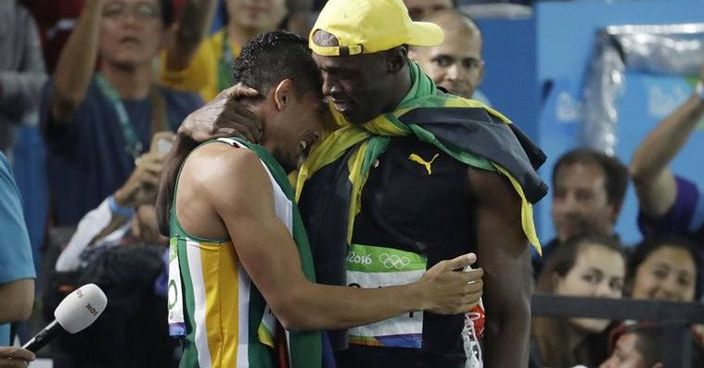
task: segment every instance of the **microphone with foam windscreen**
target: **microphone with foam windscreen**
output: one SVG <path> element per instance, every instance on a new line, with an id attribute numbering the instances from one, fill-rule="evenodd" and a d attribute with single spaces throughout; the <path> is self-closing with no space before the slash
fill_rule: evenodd
<path id="1" fill-rule="evenodd" d="M 91 325 L 103 312 L 107 304 L 107 298 L 103 291 L 95 284 L 86 284 L 73 292 L 64 298 L 54 312 L 55 319 L 22 347 L 35 353 L 47 344 L 55 337 L 64 331 L 73 334 L 81 331 Z"/>

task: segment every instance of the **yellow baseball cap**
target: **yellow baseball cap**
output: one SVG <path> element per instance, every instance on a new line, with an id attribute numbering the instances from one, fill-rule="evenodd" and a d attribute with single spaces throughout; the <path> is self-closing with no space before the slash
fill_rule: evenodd
<path id="1" fill-rule="evenodd" d="M 444 36 L 442 29 L 436 24 L 428 22 L 416 22 L 412 21 L 402 0 L 328 0 L 322 10 L 309 36 L 309 47 L 317 54 L 323 56 L 343 56 L 374 53 L 390 49 L 405 44 L 413 46 L 434 46 L 442 43 Z M 337 38 L 339 46 L 322 46 L 315 43 L 312 36 L 318 30 L 328 32 Z"/>

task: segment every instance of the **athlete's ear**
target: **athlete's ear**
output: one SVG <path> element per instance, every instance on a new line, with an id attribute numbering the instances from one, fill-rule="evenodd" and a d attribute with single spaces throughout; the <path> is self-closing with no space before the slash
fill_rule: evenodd
<path id="1" fill-rule="evenodd" d="M 274 101 L 276 105 L 277 110 L 281 111 L 287 106 L 289 102 L 292 97 L 293 89 L 293 83 L 291 79 L 284 79 L 275 86 L 274 91 Z"/>
<path id="2" fill-rule="evenodd" d="M 386 53 L 381 55 L 386 56 L 386 63 L 387 69 L 389 73 L 396 73 L 402 70 L 406 64 L 408 57 L 408 46 L 402 45 L 387 51 Z"/>

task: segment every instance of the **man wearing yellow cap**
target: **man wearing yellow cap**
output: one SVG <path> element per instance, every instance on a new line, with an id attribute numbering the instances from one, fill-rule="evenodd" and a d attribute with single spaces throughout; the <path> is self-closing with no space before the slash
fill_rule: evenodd
<path id="1" fill-rule="evenodd" d="M 531 204 L 543 197 L 547 188 L 534 171 L 544 160 L 542 153 L 501 114 L 480 103 L 443 93 L 407 56 L 408 46 L 433 46 L 443 42 L 443 32 L 436 24 L 412 21 L 401 0 L 329 0 L 310 33 L 309 46 L 323 77 L 323 93 L 328 99 L 338 128 L 317 145 L 301 168 L 296 189 L 313 248 L 319 281 L 365 287 L 378 287 L 412 282 L 416 268 L 424 269 L 449 256 L 474 249 L 485 272 L 486 323 L 481 360 L 490 367 L 520 367 L 527 366 L 531 285 L 528 240 L 539 248 L 532 220 Z M 340 367 L 453 367 L 478 366 L 476 348 L 466 345 L 465 315 L 443 316 L 427 313 L 411 313 L 346 331 L 345 339 L 333 338 L 333 344 L 343 349 L 337 356 Z M 474 325 L 478 336 L 482 326 Z"/>
<path id="2" fill-rule="evenodd" d="M 532 220 L 532 205 L 545 195 L 547 188 L 534 171 L 546 158 L 506 117 L 478 102 L 443 93 L 407 56 L 407 46 L 430 46 L 443 42 L 442 30 L 432 23 L 412 22 L 401 0 L 329 0 L 310 34 L 309 45 L 323 78 L 322 90 L 329 102 L 334 127 L 312 149 L 297 177 L 296 194 L 310 241 L 317 279 L 320 283 L 372 288 L 410 283 L 439 261 L 474 250 L 485 272 L 486 330 L 478 310 L 459 315 L 443 316 L 414 310 L 374 324 L 330 333 L 339 367 L 478 367 L 522 367 L 527 366 L 531 287 L 529 241 L 540 250 Z M 217 130 L 219 123 L 184 124 L 180 133 L 202 138 Z M 484 330 L 483 350 L 474 343 Z"/>

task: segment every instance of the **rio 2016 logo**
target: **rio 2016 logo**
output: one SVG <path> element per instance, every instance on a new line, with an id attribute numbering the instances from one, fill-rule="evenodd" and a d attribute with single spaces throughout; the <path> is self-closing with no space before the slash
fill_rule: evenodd
<path id="1" fill-rule="evenodd" d="M 368 265 L 372 264 L 372 261 L 371 254 L 358 254 L 353 251 L 348 254 L 347 259 L 347 263 L 357 264 Z"/>
<path id="2" fill-rule="evenodd" d="M 373 258 L 371 254 L 358 253 L 351 251 L 347 257 L 347 263 L 368 266 L 375 262 L 379 262 L 387 269 L 404 270 L 410 263 L 410 259 L 405 255 L 382 253 Z"/>

